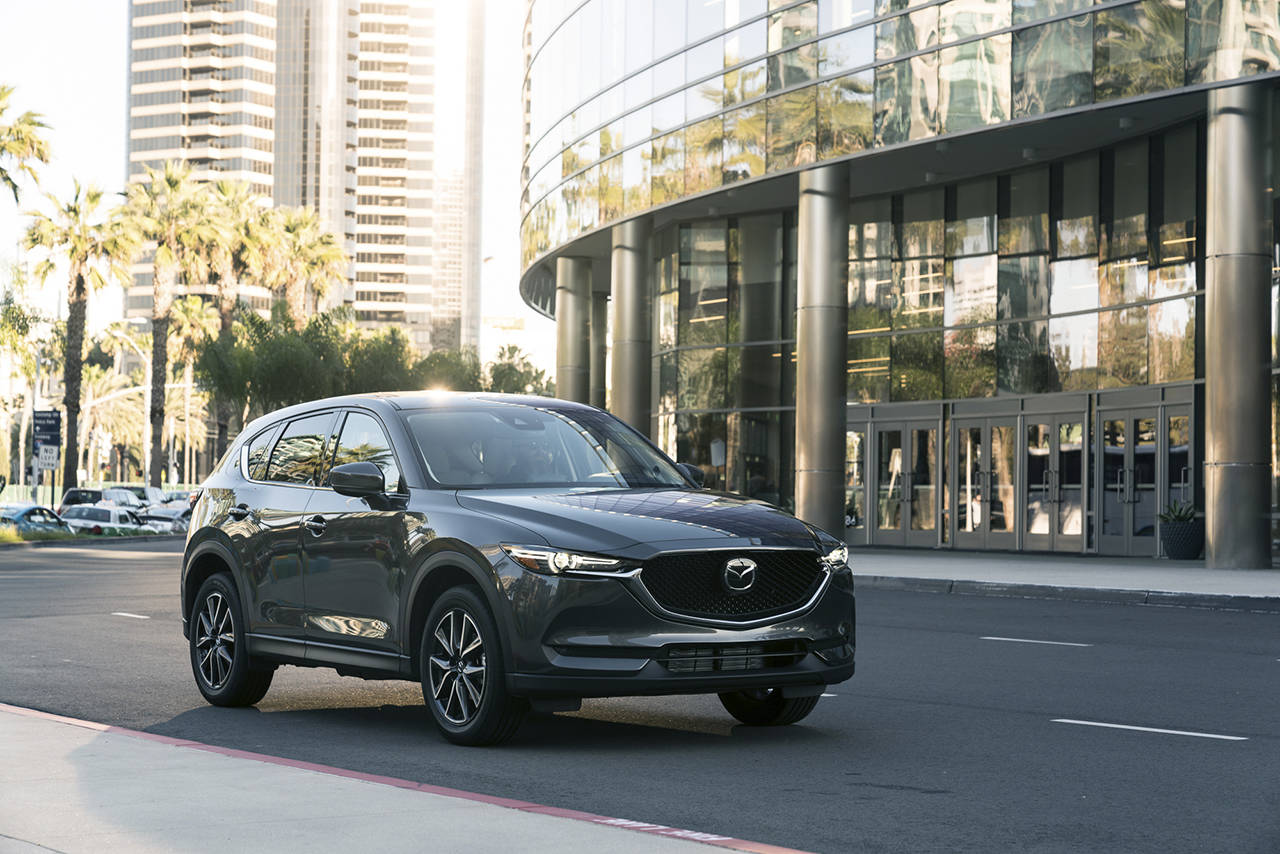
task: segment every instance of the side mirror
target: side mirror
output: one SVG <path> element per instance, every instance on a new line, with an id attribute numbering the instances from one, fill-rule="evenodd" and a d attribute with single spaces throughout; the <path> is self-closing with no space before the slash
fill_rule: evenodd
<path id="1" fill-rule="evenodd" d="M 339 494 L 351 497 L 367 497 L 384 494 L 385 490 L 385 483 L 382 471 L 378 466 L 369 461 L 347 463 L 334 467 L 329 474 L 330 486 Z"/>
<path id="2" fill-rule="evenodd" d="M 705 488 L 705 476 L 703 470 L 699 467 L 686 463 L 677 463 L 677 468 L 690 480 L 699 488 Z"/>

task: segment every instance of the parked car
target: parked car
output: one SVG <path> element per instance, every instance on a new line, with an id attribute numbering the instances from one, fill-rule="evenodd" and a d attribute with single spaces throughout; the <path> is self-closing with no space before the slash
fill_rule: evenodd
<path id="1" fill-rule="evenodd" d="M 70 531 L 68 524 L 51 509 L 32 504 L 0 504 L 0 525 L 11 527 L 21 534 L 48 532 L 61 532 L 66 533 Z"/>
<path id="2" fill-rule="evenodd" d="M 191 508 L 187 506 L 177 506 L 163 505 L 148 508 L 139 515 L 144 524 L 150 524 L 156 527 L 160 533 L 186 533 L 191 515 Z"/>
<path id="3" fill-rule="evenodd" d="M 167 501 L 166 493 L 157 487 L 146 485 L 118 485 L 110 488 L 114 490 L 124 490 L 135 496 L 140 506 L 153 506 L 163 504 Z"/>
<path id="4" fill-rule="evenodd" d="M 110 487 L 102 490 L 102 498 L 97 503 L 101 505 L 123 507 L 128 508 L 136 512 L 140 511 L 146 506 L 133 490 L 120 487 Z"/>
<path id="5" fill-rule="evenodd" d="M 194 490 L 173 490 L 164 493 L 164 504 L 178 506 L 176 505 L 190 506 L 190 498 Z"/>
<path id="6" fill-rule="evenodd" d="M 430 715 L 445 738 L 460 744 L 494 743 L 512 735 L 529 708 L 574 709 L 583 697 L 716 693 L 729 713 L 748 725 L 792 724 L 811 712 L 826 687 L 854 675 L 855 598 L 846 547 L 838 539 L 765 502 L 696 487 L 691 467 L 675 464 L 638 432 L 605 412 L 580 404 L 537 397 L 423 392 L 342 397 L 282 409 L 250 423 L 203 486 L 191 520 L 179 585 L 194 682 L 210 704 L 248 706 L 264 697 L 280 664 L 332 667 L 342 675 L 418 680 Z"/>
<path id="7" fill-rule="evenodd" d="M 72 488 L 65 491 L 58 509 L 59 515 L 65 514 L 67 509 L 75 505 L 96 504 L 103 499 L 103 489 Z"/>
<path id="8" fill-rule="evenodd" d="M 74 532 L 84 534 L 149 534 L 160 533 L 156 525 L 144 523 L 133 510 L 125 508 L 102 505 L 76 505 L 67 510 L 63 518 Z"/>

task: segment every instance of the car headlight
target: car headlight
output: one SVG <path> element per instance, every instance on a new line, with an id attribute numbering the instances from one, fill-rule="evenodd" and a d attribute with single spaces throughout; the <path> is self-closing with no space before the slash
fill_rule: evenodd
<path id="1" fill-rule="evenodd" d="M 552 575 L 568 574 L 572 575 L 615 576 L 633 574 L 639 568 L 620 559 L 578 553 L 541 547 L 502 545 L 503 550 L 512 560 L 531 571 Z"/>
<path id="2" fill-rule="evenodd" d="M 822 564 L 833 571 L 836 571 L 847 568 L 848 562 L 848 549 L 846 545 L 842 543 L 837 546 L 820 558 Z"/>

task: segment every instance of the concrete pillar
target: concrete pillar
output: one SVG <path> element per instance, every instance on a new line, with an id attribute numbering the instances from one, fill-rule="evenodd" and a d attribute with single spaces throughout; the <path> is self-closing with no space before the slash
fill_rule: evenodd
<path id="1" fill-rule="evenodd" d="M 650 435 L 651 386 L 652 381 L 651 304 L 653 297 L 649 283 L 650 262 L 648 245 L 651 227 L 647 217 L 621 223 L 612 229 L 611 283 L 613 311 L 612 371 L 611 382 L 611 412 L 646 436 Z"/>
<path id="2" fill-rule="evenodd" d="M 561 257 L 556 261 L 556 304 L 555 308 L 557 341 L 556 395 L 562 399 L 586 403 L 589 399 L 591 265 L 588 259 Z"/>
<path id="3" fill-rule="evenodd" d="M 1270 173 L 1270 88 L 1257 82 L 1208 92 L 1205 324 L 1205 492 L 1207 565 L 1212 568 L 1270 568 L 1270 495 L 1269 434 L 1271 214 Z"/>
<path id="4" fill-rule="evenodd" d="M 589 369 L 590 405 L 600 408 L 606 408 L 606 388 L 607 318 L 608 314 L 609 294 L 603 291 L 592 291 L 591 296 L 589 337 L 590 341 L 590 364 Z"/>
<path id="5" fill-rule="evenodd" d="M 847 164 L 834 164 L 800 172 L 797 232 L 797 265 L 796 516 L 842 539 L 844 528 L 844 468 L 846 413 L 846 365 L 849 185 Z"/>

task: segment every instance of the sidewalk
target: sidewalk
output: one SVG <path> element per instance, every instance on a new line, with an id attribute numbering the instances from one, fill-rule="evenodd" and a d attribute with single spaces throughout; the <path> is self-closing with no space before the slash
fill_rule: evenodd
<path id="1" fill-rule="evenodd" d="M 772 854 L 797 854 L 790 849 L 414 783 L 211 746 L 50 715 L 0 704 L 0 854 L 35 854 L 49 850 L 65 852 L 312 852 L 344 849 L 383 852 L 495 852 L 526 851 L 694 854 L 718 848 Z"/>
<path id="2" fill-rule="evenodd" d="M 1115 558 L 1027 553 L 1000 553 L 939 550 L 851 548 L 850 562 L 859 589 L 909 590 L 946 593 L 1214 608 L 1280 613 L 1280 570 L 1218 570 L 1205 568 L 1203 561 L 1173 561 L 1149 558 Z"/>

